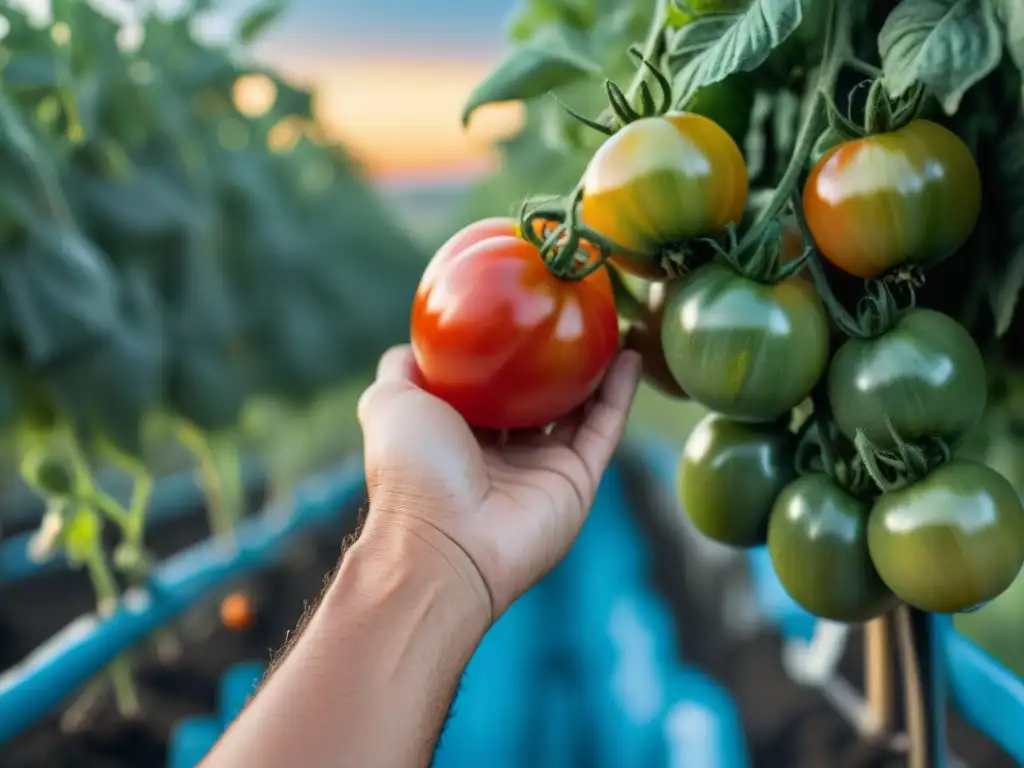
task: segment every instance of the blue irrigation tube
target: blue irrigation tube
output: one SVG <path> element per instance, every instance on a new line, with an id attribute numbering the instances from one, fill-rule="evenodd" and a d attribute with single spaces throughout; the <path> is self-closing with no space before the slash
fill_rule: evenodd
<path id="1" fill-rule="evenodd" d="M 106 666 L 111 660 L 217 589 L 238 578 L 271 566 L 295 535 L 337 518 L 363 492 L 364 483 L 361 462 L 356 459 L 302 484 L 293 494 L 293 510 L 278 503 L 240 524 L 233 539 L 207 539 L 168 559 L 152 572 L 148 587 L 127 593 L 117 611 L 104 621 L 92 614 L 82 616 L 37 649 L 22 662 L 0 675 L 0 744 L 44 717 Z"/>
<path id="2" fill-rule="evenodd" d="M 161 479 L 155 487 L 147 512 L 147 524 L 150 525 L 183 517 L 204 503 L 203 494 L 192 472 L 184 472 Z M 33 577 L 51 571 L 67 567 L 67 562 L 61 555 L 44 562 L 33 561 L 29 556 L 29 543 L 33 535 L 33 531 L 25 531 L 0 540 L 0 585 Z M 266 477 L 257 461 L 245 460 L 242 467 L 242 483 L 247 493 Z M 127 503 L 131 489 L 126 485 L 112 484 L 103 488 L 120 502 Z M 29 515 L 22 515 L 18 520 L 23 522 Z"/>

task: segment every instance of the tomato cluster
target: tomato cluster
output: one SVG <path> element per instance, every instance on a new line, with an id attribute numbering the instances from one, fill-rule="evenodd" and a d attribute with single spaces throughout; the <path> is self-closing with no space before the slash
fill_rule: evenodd
<path id="1" fill-rule="evenodd" d="M 738 237 L 749 202 L 745 161 L 734 139 L 712 119 L 688 112 L 633 119 L 612 135 L 591 159 L 568 214 L 555 228 L 492 218 L 467 227 L 442 247 L 424 274 L 413 308 L 412 343 L 425 388 L 449 402 L 475 427 L 510 429 L 543 427 L 566 416 L 594 392 L 621 343 L 642 353 L 647 381 L 671 397 L 693 399 L 711 411 L 685 442 L 678 479 L 679 500 L 696 528 L 710 538 L 735 547 L 766 545 L 780 581 L 794 599 L 814 614 L 838 621 L 863 622 L 902 602 L 933 612 L 961 612 L 997 596 L 1024 566 L 1024 508 L 1010 483 L 992 468 L 955 457 L 955 451 L 986 409 L 987 381 L 982 355 L 969 332 L 949 316 L 913 305 L 898 307 L 888 281 L 950 257 L 964 245 L 979 215 L 979 171 L 966 145 L 945 127 L 917 118 L 889 131 L 838 143 L 811 170 L 794 214 L 772 213 Z M 856 318 L 836 302 L 819 267 L 805 275 L 817 254 L 850 276 L 868 279 L 870 289 Z M 573 249 L 577 276 L 551 266 L 559 247 Z"/>

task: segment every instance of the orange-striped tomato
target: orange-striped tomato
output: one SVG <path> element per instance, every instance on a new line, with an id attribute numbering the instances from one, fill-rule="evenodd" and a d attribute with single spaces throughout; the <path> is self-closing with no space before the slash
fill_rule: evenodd
<path id="1" fill-rule="evenodd" d="M 906 264 L 932 263 L 950 256 L 964 244 L 975 226 L 981 206 L 981 180 L 977 165 L 967 146 L 955 133 L 931 121 L 919 119 L 896 131 L 844 142 L 825 153 L 809 175 L 803 194 L 804 215 L 818 250 L 834 265 L 852 275 L 865 278 L 875 277 Z"/>
<path id="2" fill-rule="evenodd" d="M 748 199 L 748 173 L 739 147 L 724 129 L 707 117 L 691 113 L 671 113 L 661 117 L 645 118 L 627 125 L 606 141 L 593 157 L 584 175 L 581 221 L 628 251 L 614 254 L 611 261 L 626 271 L 652 280 L 668 277 L 662 265 L 662 251 L 688 238 L 713 235 L 740 221 Z"/>

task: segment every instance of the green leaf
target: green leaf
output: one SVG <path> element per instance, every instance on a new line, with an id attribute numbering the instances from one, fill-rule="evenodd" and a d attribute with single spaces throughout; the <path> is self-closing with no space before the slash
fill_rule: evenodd
<path id="1" fill-rule="evenodd" d="M 1020 117 L 1009 131 L 1005 133 L 995 154 L 999 159 L 993 186 L 998 190 L 1000 210 L 1004 211 L 1008 229 L 1006 236 L 1007 257 L 1000 278 L 990 281 L 989 298 L 996 325 L 996 336 L 1003 336 L 1011 326 L 1019 301 L 1019 295 L 1024 285 L 1024 117 Z"/>
<path id="2" fill-rule="evenodd" d="M 1018 0 L 997 0 L 997 10 L 1003 25 L 1006 47 L 1018 69 L 1024 72 L 1024 4 Z"/>
<path id="3" fill-rule="evenodd" d="M 247 15 L 241 22 L 239 29 L 239 40 L 244 43 L 250 43 L 278 18 L 284 9 L 284 3 L 279 0 L 276 0 L 254 10 Z"/>
<path id="4" fill-rule="evenodd" d="M 0 293 L 6 302 L 29 361 L 41 367 L 89 346 L 110 333 L 118 321 L 115 288 L 112 272 L 106 259 L 91 243 L 77 234 L 40 226 L 34 233 L 35 237 L 23 248 L 8 253 L 0 266 Z"/>
<path id="5" fill-rule="evenodd" d="M 676 71 L 673 85 L 677 104 L 686 104 L 699 87 L 719 82 L 735 72 L 754 70 L 767 59 L 770 53 L 791 35 L 799 26 L 803 18 L 802 0 L 754 0 L 744 13 L 717 13 L 695 19 L 678 30 L 673 39 L 669 52 Z"/>
<path id="6" fill-rule="evenodd" d="M 145 416 L 161 406 L 166 372 L 167 346 L 161 306 L 154 288 L 140 268 L 136 267 L 124 274 L 120 286 L 121 316 L 119 326 L 94 349 L 85 354 L 60 361 L 45 371 L 44 378 L 58 406 L 71 417 L 77 428 L 92 444 L 104 439 L 128 457 L 137 457 L 142 455 L 142 424 Z"/>
<path id="7" fill-rule="evenodd" d="M 589 76 L 601 76 L 601 67 L 590 55 L 582 38 L 565 30 L 553 31 L 517 48 L 481 83 L 472 92 L 462 112 L 462 124 L 467 126 L 472 115 L 482 105 L 501 102 L 525 100 L 545 94 L 551 90 Z"/>
<path id="8" fill-rule="evenodd" d="M 932 90 L 948 114 L 954 113 L 966 91 L 996 68 L 1002 55 L 1002 35 L 993 0 L 903 0 L 888 17 L 879 34 L 878 43 L 882 60 L 885 85 L 891 96 L 898 98 L 907 92 L 915 82 L 920 82 Z"/>

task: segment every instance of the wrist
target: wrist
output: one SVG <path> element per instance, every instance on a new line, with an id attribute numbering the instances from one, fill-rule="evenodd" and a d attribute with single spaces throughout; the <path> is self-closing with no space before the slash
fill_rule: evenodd
<path id="1" fill-rule="evenodd" d="M 408 602 L 435 604 L 440 607 L 436 615 L 479 639 L 492 624 L 492 606 L 489 591 L 474 562 L 461 547 L 442 531 L 417 517 L 380 510 L 373 507 L 361 534 L 345 555 L 335 583 L 348 582 L 352 589 L 339 590 L 349 594 L 364 594 L 371 602 L 384 601 L 392 598 Z"/>

